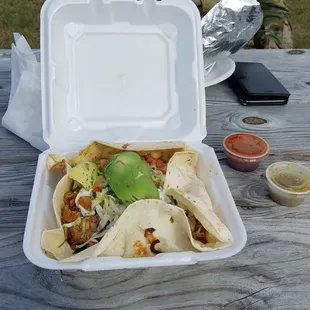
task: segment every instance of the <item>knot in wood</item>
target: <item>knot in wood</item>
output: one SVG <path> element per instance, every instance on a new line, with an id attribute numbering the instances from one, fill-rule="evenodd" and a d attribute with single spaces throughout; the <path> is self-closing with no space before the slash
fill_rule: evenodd
<path id="1" fill-rule="evenodd" d="M 288 54 L 293 55 L 300 55 L 305 53 L 305 51 L 296 49 L 292 50 L 291 50 L 287 52 Z"/>
<path id="2" fill-rule="evenodd" d="M 247 117 L 242 120 L 245 124 L 254 125 L 261 125 L 267 123 L 267 120 L 263 119 L 263 118 L 251 116 L 252 117 Z"/>

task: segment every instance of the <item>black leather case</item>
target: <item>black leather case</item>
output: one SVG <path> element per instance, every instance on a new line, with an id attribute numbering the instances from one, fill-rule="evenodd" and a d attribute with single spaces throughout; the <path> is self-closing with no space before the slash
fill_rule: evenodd
<path id="1" fill-rule="evenodd" d="M 267 68 L 262 63 L 242 62 L 236 62 L 236 68 L 234 73 L 229 79 L 230 84 L 242 104 L 247 105 L 280 105 L 287 104 L 290 94 L 287 90 Z"/>

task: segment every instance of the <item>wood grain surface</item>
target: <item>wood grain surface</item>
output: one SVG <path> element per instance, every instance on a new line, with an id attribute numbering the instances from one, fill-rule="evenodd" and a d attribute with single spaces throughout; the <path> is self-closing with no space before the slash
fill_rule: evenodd
<path id="1" fill-rule="evenodd" d="M 23 253 L 22 246 L 23 235 L 37 159 L 39 152 L 0 126 L 0 309 L 151 309 L 310 309 L 310 215 L 309 200 L 302 206 L 295 208 L 288 208 L 277 205 L 269 199 L 264 179 L 265 168 L 274 161 L 287 160 L 298 162 L 310 167 L 310 84 L 310 50 L 300 54 L 289 54 L 285 51 L 263 51 L 249 50 L 239 52 L 233 59 L 240 61 L 254 61 L 263 62 L 279 78 L 292 94 L 289 104 L 284 107 L 243 107 L 237 103 L 236 98 L 225 82 L 206 89 L 207 99 L 207 121 L 208 135 L 204 142 L 214 147 L 247 230 L 248 240 L 246 247 L 236 256 L 228 259 L 190 266 L 85 273 L 80 271 L 72 272 L 49 271 L 37 267 L 28 262 Z M 257 171 L 247 174 L 231 170 L 227 165 L 221 146 L 224 136 L 234 131 L 250 131 L 258 134 L 269 140 L 271 147 L 270 156 L 264 161 Z M 0 115 L 1 119 L 5 112 L 9 97 L 10 75 L 10 58 L 7 51 L 0 51 Z M 261 125 L 246 125 L 242 119 L 252 116 L 266 119 L 268 123 Z"/>

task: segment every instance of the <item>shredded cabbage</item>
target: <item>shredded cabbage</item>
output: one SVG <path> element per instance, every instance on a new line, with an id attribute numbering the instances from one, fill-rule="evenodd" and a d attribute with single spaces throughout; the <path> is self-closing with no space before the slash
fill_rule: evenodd
<path id="1" fill-rule="evenodd" d="M 125 206 L 123 206 L 115 202 L 116 201 L 110 198 L 112 197 L 109 197 L 108 200 L 109 207 L 113 210 L 114 214 L 119 216 L 120 215 L 125 211 Z"/>
<path id="2" fill-rule="evenodd" d="M 100 217 L 100 221 L 98 227 L 97 232 L 100 231 L 105 228 L 105 227 L 109 221 L 110 219 L 110 217 L 101 206 L 96 206 L 96 210 L 99 217 Z"/>
<path id="3" fill-rule="evenodd" d="M 74 221 L 70 223 L 66 223 L 62 225 L 65 227 L 70 228 L 76 226 L 74 225 L 79 225 L 81 221 L 83 218 L 84 217 L 80 217 L 78 218 Z"/>
<path id="4" fill-rule="evenodd" d="M 93 207 L 97 205 L 100 205 L 104 200 L 107 196 L 108 189 L 107 188 L 103 188 L 101 192 L 98 192 L 97 191 L 96 196 L 92 201 L 92 205 Z"/>
<path id="5" fill-rule="evenodd" d="M 90 242 L 98 242 L 97 238 L 98 239 L 102 238 L 107 232 L 110 228 L 114 226 L 114 225 L 126 208 L 125 206 L 119 203 L 119 200 L 112 196 L 107 194 L 107 190 L 105 188 L 103 192 L 97 193 L 96 198 L 92 202 L 92 207 L 96 212 L 100 219 L 97 230 L 87 242 L 83 244 L 78 246 L 79 249 L 86 245 Z"/>
<path id="6" fill-rule="evenodd" d="M 160 199 L 164 201 L 169 204 L 174 204 L 173 199 L 169 196 L 167 196 L 163 190 L 160 189 L 158 190 L 160 195 Z"/>
<path id="7" fill-rule="evenodd" d="M 159 185 L 159 188 L 163 188 L 164 183 L 165 179 L 165 175 L 162 171 L 158 170 L 156 166 L 154 165 L 151 166 L 152 177 L 153 181 Z"/>

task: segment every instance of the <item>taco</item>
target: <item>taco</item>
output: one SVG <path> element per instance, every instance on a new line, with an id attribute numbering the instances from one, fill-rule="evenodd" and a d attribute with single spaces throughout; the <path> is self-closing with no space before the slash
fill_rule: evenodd
<path id="1" fill-rule="evenodd" d="M 58 228 L 43 233 L 41 244 L 42 249 L 57 259 L 75 261 L 96 256 L 117 255 L 125 257 L 151 256 L 161 252 L 169 252 L 195 250 L 202 251 L 210 251 L 231 245 L 232 240 L 230 232 L 214 213 L 211 202 L 203 183 L 197 177 L 195 170 L 198 154 L 190 150 L 183 144 L 164 143 L 155 146 L 115 145 L 110 145 L 93 142 L 74 157 L 68 158 L 56 155 L 50 155 L 47 164 L 49 169 L 67 171 L 65 175 L 58 184 L 53 195 L 53 205 Z M 159 250 L 146 246 L 147 238 L 142 238 L 147 228 L 150 239 L 155 233 Z M 143 249 L 140 254 L 134 251 L 134 245 Z"/>
<path id="2" fill-rule="evenodd" d="M 74 252 L 65 240 L 65 236 L 62 229 L 45 231 L 42 238 L 42 248 L 64 262 L 76 262 L 87 258 L 101 256 L 118 256 L 131 258 L 138 257 L 149 257 L 162 253 L 184 251 L 184 250 L 193 251 L 195 250 L 188 237 L 190 229 L 185 212 L 177 206 L 170 205 L 161 200 L 152 199 L 138 201 L 128 206 L 115 224 L 104 235 L 98 243 L 74 255 Z"/>
<path id="3" fill-rule="evenodd" d="M 197 177 L 196 168 L 198 157 L 198 153 L 191 151 L 176 152 L 169 162 L 164 185 L 164 190 L 165 194 L 172 197 L 176 200 L 176 204 L 184 209 L 189 219 L 192 232 L 195 242 L 194 247 L 201 251 L 207 251 L 216 248 L 220 248 L 228 246 L 232 243 L 232 236 L 230 232 L 214 212 L 211 200 L 203 182 Z"/>

